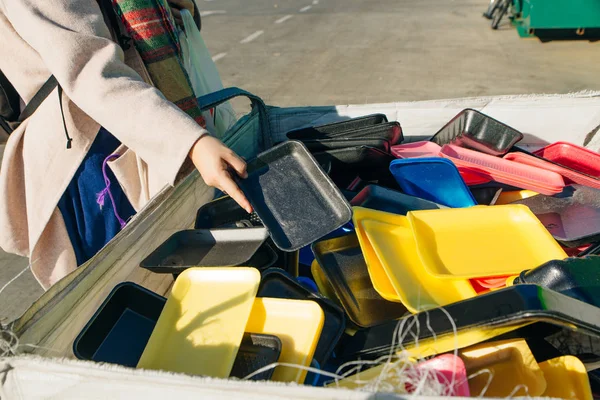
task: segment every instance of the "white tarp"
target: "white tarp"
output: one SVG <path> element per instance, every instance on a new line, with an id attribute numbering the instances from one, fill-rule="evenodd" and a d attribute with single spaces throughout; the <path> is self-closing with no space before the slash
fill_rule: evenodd
<path id="1" fill-rule="evenodd" d="M 35 400 L 39 399 L 86 400 L 124 399 L 157 400 L 217 399 L 278 400 L 306 399 L 315 400 L 323 399 L 358 400 L 423 399 L 438 400 L 442 397 L 414 396 L 405 396 L 383 393 L 373 393 L 330 388 L 320 388 L 271 382 L 257 382 L 196 377 L 153 371 L 143 371 L 111 365 L 104 365 L 72 360 L 51 360 L 29 357 L 17 357 L 8 359 L 0 359 L 0 398 L 8 400 Z"/>

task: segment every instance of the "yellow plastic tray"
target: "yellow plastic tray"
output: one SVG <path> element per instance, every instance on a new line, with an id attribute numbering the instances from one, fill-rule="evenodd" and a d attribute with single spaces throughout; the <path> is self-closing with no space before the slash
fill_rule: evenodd
<path id="1" fill-rule="evenodd" d="M 542 396 L 572 400 L 592 400 L 593 397 L 587 372 L 585 366 L 577 357 L 571 356 L 564 356 L 545 361 L 539 364 L 547 383 L 546 389 Z"/>
<path id="2" fill-rule="evenodd" d="M 234 268 L 190 268 L 183 272 L 177 279 L 138 364 L 138 368 L 152 369 L 223 378 L 228 378 L 235 359 L 252 309 L 260 280 L 260 274 L 257 269 L 236 267 Z"/>
<path id="3" fill-rule="evenodd" d="M 359 207 L 353 207 L 353 222 L 360 246 L 364 255 L 370 277 L 375 289 L 384 299 L 397 302 L 401 301 L 399 296 L 392 284 L 366 236 L 362 227 L 362 221 L 366 219 L 372 219 L 376 220 L 381 219 L 380 212 L 370 209 Z"/>
<path id="4" fill-rule="evenodd" d="M 564 251 L 533 213 L 525 205 L 504 205 L 489 207 L 474 207 L 458 209 L 444 209 L 408 212 L 408 216 L 415 236 L 419 255 L 427 271 L 438 278 L 458 278 L 467 279 L 483 277 L 519 274 L 523 270 L 534 268 L 548 261 L 568 257 Z"/>
<path id="5" fill-rule="evenodd" d="M 502 191 L 495 203 L 495 205 L 504 205 L 512 203 L 516 201 L 524 199 L 538 195 L 539 193 L 533 191 L 527 190 L 523 190 L 519 191 L 506 191 L 508 192 Z"/>
<path id="6" fill-rule="evenodd" d="M 317 260 L 313 260 L 311 267 L 311 272 L 314 280 L 321 294 L 326 297 L 333 301 L 337 304 L 341 304 L 338 298 L 324 273 Z"/>
<path id="7" fill-rule="evenodd" d="M 475 296 L 476 294 L 470 283 L 464 280 L 439 280 L 427 274 L 417 254 L 415 241 L 407 218 L 403 216 L 354 206 L 354 225 L 367 265 L 371 279 L 376 290 L 385 298 L 392 301 L 400 301 L 413 313 L 442 305 L 448 304 Z"/>
<path id="8" fill-rule="evenodd" d="M 476 296 L 476 292 L 467 280 L 440 280 L 427 273 L 417 253 L 416 246 L 408 220 L 403 216 L 390 214 L 388 220 L 392 223 L 387 223 L 371 220 L 362 220 L 362 225 L 377 257 L 386 272 L 402 303 L 413 313 L 449 304 Z"/>
<path id="9" fill-rule="evenodd" d="M 308 300 L 297 300 L 266 298 L 256 298 L 251 314 L 246 327 L 246 332 L 252 333 L 276 335 L 281 341 L 282 347 L 279 362 L 305 366 L 309 366 L 312 360 L 316 346 L 320 337 L 324 321 L 324 314 L 321 308 L 316 302 Z M 277 366 L 274 371 L 271 379 L 274 381 L 303 383 L 307 373 L 306 370 L 291 367 Z"/>
<path id="10" fill-rule="evenodd" d="M 546 390 L 546 380 L 542 371 L 537 363 L 526 342 L 522 338 L 493 342 L 474 346 L 459 351 L 459 356 L 463 359 L 469 377 L 470 396 L 479 397 L 491 378 L 490 384 L 483 397 L 495 397 L 502 398 L 511 395 L 516 396 L 520 395 L 539 396 Z M 523 385 L 527 387 L 527 393 L 523 387 L 516 391 L 518 385 Z"/>

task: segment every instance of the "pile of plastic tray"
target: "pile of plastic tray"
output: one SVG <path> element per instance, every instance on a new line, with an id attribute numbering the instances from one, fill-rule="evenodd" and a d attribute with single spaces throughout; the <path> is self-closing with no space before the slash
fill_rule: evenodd
<path id="1" fill-rule="evenodd" d="M 365 378 L 398 351 L 408 352 L 406 375 L 435 370 L 435 379 L 448 385 L 447 395 L 498 397 L 521 395 L 587 399 L 600 391 L 600 296 L 600 245 L 600 154 L 568 143 L 553 143 L 531 154 L 517 146 L 524 134 L 488 116 L 471 109 L 463 111 L 426 142 L 404 143 L 400 124 L 378 114 L 287 133 L 290 139 L 248 161 L 248 178 L 237 181 L 255 210 L 250 215 L 227 196 L 217 199 L 197 210 L 195 229 L 175 233 L 143 261 L 140 266 L 158 274 L 173 274 L 177 279 L 167 299 L 130 282 L 117 285 L 77 338 L 73 347 L 78 358 L 127 366 L 217 377 L 262 380 L 356 387 L 356 372 Z M 365 360 L 362 368 L 345 371 L 348 361 Z M 407 383 L 403 389 L 409 394 L 415 387 Z"/>

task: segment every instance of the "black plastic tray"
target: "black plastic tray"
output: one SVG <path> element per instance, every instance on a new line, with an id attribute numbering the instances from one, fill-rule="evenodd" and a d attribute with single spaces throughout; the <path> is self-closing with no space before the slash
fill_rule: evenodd
<path id="1" fill-rule="evenodd" d="M 354 191 L 343 189 L 341 191 L 346 200 L 350 202 L 351 200 L 355 198 L 358 193 Z"/>
<path id="2" fill-rule="evenodd" d="M 283 270 L 275 268 L 271 268 L 261 273 L 262 279 L 258 290 L 257 297 L 264 297 L 281 298 L 301 300 L 314 300 L 320 305 L 324 313 L 324 323 L 321 335 L 314 354 L 314 357 L 320 365 L 324 365 L 331 355 L 334 348 L 345 329 L 345 318 L 343 310 L 329 300 L 307 289 L 298 282 Z"/>
<path id="3" fill-rule="evenodd" d="M 280 259 L 278 251 L 272 243 L 269 238 L 261 245 L 255 253 L 248 261 L 244 263 L 244 266 L 251 267 L 255 268 L 259 270 L 263 270 L 268 268 L 278 263 Z"/>
<path id="4" fill-rule="evenodd" d="M 260 154 L 257 158 L 248 162 L 248 179 L 238 179 L 239 185 L 268 230 L 276 246 L 285 251 L 294 251 L 317 240 L 347 223 L 353 215 L 350 206 L 338 189 L 321 169 L 316 161 L 300 142 L 288 141 Z"/>
<path id="5" fill-rule="evenodd" d="M 434 334 L 439 338 L 443 335 L 452 335 L 454 331 L 448 315 L 452 316 L 458 335 L 479 329 L 514 325 L 529 322 L 546 326 L 542 331 L 549 331 L 548 326 L 577 331 L 582 334 L 596 338 L 600 338 L 600 308 L 593 306 L 546 288 L 535 285 L 516 285 L 442 307 L 445 312 L 438 308 L 406 317 L 404 334 L 406 339 L 404 346 L 414 343 L 414 339 L 422 340 L 432 338 Z M 352 337 L 345 337 L 341 356 L 342 360 L 373 359 L 390 354 L 394 334 L 399 326 L 396 320 L 367 329 L 359 331 Z"/>
<path id="6" fill-rule="evenodd" d="M 478 111 L 471 109 L 465 109 L 455 117 L 431 138 L 431 141 L 441 146 L 445 144 L 454 144 L 480 151 L 489 154 L 497 156 L 506 154 L 513 146 L 523 138 L 522 133 Z"/>
<path id="7" fill-rule="evenodd" d="M 358 193 L 356 197 L 351 201 L 351 205 L 402 215 L 406 215 L 409 211 L 439 209 L 444 207 L 433 202 L 416 197 L 407 195 L 393 190 L 376 185 L 368 185 Z"/>
<path id="8" fill-rule="evenodd" d="M 356 138 L 348 139 L 344 138 L 342 139 L 311 139 L 302 142 L 311 153 L 316 153 L 331 150 L 349 148 L 347 147 L 369 146 L 378 149 L 382 151 L 389 152 L 391 143 L 388 140 L 375 138 Z"/>
<path id="9" fill-rule="evenodd" d="M 372 284 L 358 239 L 354 232 L 343 236 L 317 242 L 312 246 L 312 250 L 323 274 L 327 279 L 351 321 L 359 327 L 369 327 L 402 317 L 406 312 L 406 308 L 400 303 L 396 303 L 385 300 L 377 293 Z"/>
<path id="10" fill-rule="evenodd" d="M 341 132 L 333 134 L 325 134 L 319 133 L 309 134 L 301 138 L 295 139 L 306 143 L 318 140 L 347 140 L 370 139 L 379 139 L 388 141 L 392 145 L 400 144 L 403 140 L 402 130 L 398 122 L 391 122 L 373 126 L 365 127 L 353 130 Z"/>
<path id="11" fill-rule="evenodd" d="M 73 346 L 74 355 L 79 359 L 116 364 L 134 368 L 136 367 L 167 300 L 141 286 L 131 282 L 123 282 L 116 286 L 75 339 Z M 233 367 L 231 376 L 242 378 L 257 370 L 278 360 L 281 350 L 281 341 L 276 336 L 245 333 L 242 341 Z M 265 380 L 271 377 L 273 370 L 269 370 L 252 378 L 252 380 Z"/>
<path id="12" fill-rule="evenodd" d="M 347 187 L 357 177 L 367 181 L 374 181 L 387 180 L 395 182 L 394 178 L 389 171 L 389 164 L 395 159 L 391 154 L 372 147 L 364 146 L 360 146 L 350 148 L 340 149 L 323 152 L 315 153 L 314 156 L 319 162 L 323 162 L 327 160 L 331 160 L 331 171 L 329 174 L 334 182 L 341 187 Z"/>
<path id="13" fill-rule="evenodd" d="M 600 256 L 589 256 L 584 258 L 569 258 L 562 260 L 556 260 L 550 261 L 534 269 L 522 272 L 519 277 L 515 279 L 515 284 L 535 284 L 553 290 L 595 306 L 600 308 Z"/>
<path id="14" fill-rule="evenodd" d="M 143 352 L 166 301 L 166 299 L 132 282 L 124 282 L 117 285 L 111 292 L 76 338 L 73 345 L 73 350 L 76 357 L 80 359 L 112 363 L 135 368 Z"/>
<path id="15" fill-rule="evenodd" d="M 207 229 L 233 227 L 242 227 L 263 226 L 262 222 L 255 212 L 249 214 L 243 209 L 229 196 L 225 196 L 204 205 L 197 211 L 195 229 Z M 245 262 L 245 266 L 253 267 L 261 270 L 275 265 L 288 271 L 294 275 L 297 275 L 298 265 L 298 257 L 297 252 L 284 252 L 276 247 L 271 238 L 268 238 L 249 261 Z"/>
<path id="16" fill-rule="evenodd" d="M 268 237 L 268 231 L 263 227 L 255 227 L 253 228 L 221 229 L 204 229 L 180 231 L 170 237 L 145 259 L 141 262 L 140 266 L 156 273 L 180 273 L 188 268 L 196 266 L 205 266 L 209 267 L 220 266 L 233 266 L 245 264 L 253 256 Z"/>
<path id="17" fill-rule="evenodd" d="M 528 206 L 531 210 L 550 232 L 558 242 L 568 247 L 577 247 L 581 245 L 600 241 L 600 190 L 581 185 L 566 186 L 562 193 L 552 196 L 539 195 L 517 201 L 512 204 L 523 204 Z"/>
<path id="18" fill-rule="evenodd" d="M 333 136 L 361 128 L 368 127 L 388 122 L 387 117 L 383 114 L 374 114 L 369 116 L 360 117 L 334 123 L 313 127 L 299 129 L 288 132 L 287 135 L 288 139 L 293 140 L 301 139 L 311 136 Z"/>
<path id="19" fill-rule="evenodd" d="M 498 190 L 500 189 L 504 191 L 520 191 L 524 189 L 517 187 L 509 185 L 494 181 L 491 181 L 486 183 L 475 185 L 470 185 L 469 188 L 473 190 L 486 189 L 493 189 Z"/>
<path id="20" fill-rule="evenodd" d="M 197 212 L 195 224 L 195 229 L 233 228 L 238 228 L 252 226 L 263 226 L 262 222 L 255 212 L 249 214 L 242 208 L 229 196 L 225 196 L 212 201 L 202 206 Z"/>
<path id="21" fill-rule="evenodd" d="M 239 348 L 230 376 L 241 379 L 262 368 L 278 361 L 281 352 L 282 344 L 280 339 L 276 336 L 259 334 L 245 333 Z M 254 376 L 250 379 L 256 381 L 265 380 L 269 380 L 274 372 L 273 368 Z"/>
<path id="22" fill-rule="evenodd" d="M 480 205 L 494 205 L 499 197 L 503 190 L 502 188 L 488 187 L 490 188 L 479 188 L 469 187 L 470 190 L 477 203 Z"/>

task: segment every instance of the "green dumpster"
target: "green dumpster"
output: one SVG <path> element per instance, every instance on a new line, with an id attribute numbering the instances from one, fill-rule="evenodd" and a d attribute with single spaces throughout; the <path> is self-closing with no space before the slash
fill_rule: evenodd
<path id="1" fill-rule="evenodd" d="M 600 32 L 600 0 L 513 0 L 513 23 L 521 37 L 538 36 L 542 34 L 550 36 L 554 34 L 558 35 L 569 33 L 582 36 L 592 34 L 597 37 Z"/>

